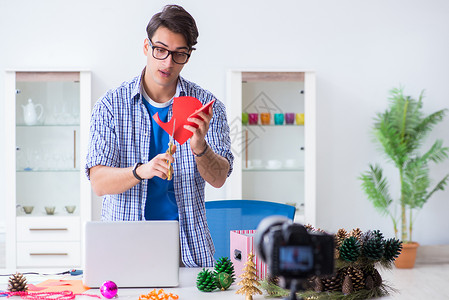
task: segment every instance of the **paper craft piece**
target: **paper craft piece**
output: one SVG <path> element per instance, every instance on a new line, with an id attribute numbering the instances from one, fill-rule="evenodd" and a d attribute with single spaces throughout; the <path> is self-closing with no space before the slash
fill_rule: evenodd
<path id="1" fill-rule="evenodd" d="M 53 292 L 70 291 L 74 293 L 75 294 L 79 294 L 84 292 L 89 289 L 91 288 L 88 287 L 83 285 L 82 280 L 58 280 L 50 279 L 36 285 L 37 288 L 45 288 L 38 291 L 45 292 Z"/>
<path id="2" fill-rule="evenodd" d="M 28 287 L 28 291 L 32 292 L 36 292 L 41 291 L 47 288 L 48 287 L 37 287 L 36 285 L 32 284 L 28 284 L 27 287 Z"/>
<path id="3" fill-rule="evenodd" d="M 186 121 L 188 118 L 193 117 L 199 118 L 198 114 L 203 111 L 208 113 L 210 107 L 214 102 L 215 100 L 210 101 L 210 102 L 203 106 L 200 101 L 196 98 L 188 96 L 183 96 L 174 98 L 173 103 L 172 110 L 173 112 L 171 120 L 169 122 L 165 123 L 160 120 L 158 113 L 152 116 L 153 118 L 160 127 L 169 134 L 171 135 L 173 131 L 173 123 L 176 119 L 174 134 L 174 139 L 181 145 L 185 143 L 193 134 L 193 133 L 188 130 L 184 128 L 184 125 L 190 125 L 196 127 L 198 126 L 195 123 Z"/>

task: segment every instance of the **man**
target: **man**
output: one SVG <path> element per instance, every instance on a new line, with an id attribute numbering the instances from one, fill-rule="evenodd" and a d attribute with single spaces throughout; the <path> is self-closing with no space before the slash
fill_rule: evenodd
<path id="1" fill-rule="evenodd" d="M 173 97 L 190 96 L 197 98 L 203 105 L 216 98 L 212 94 L 193 83 L 186 80 L 179 75 L 184 66 L 188 61 L 197 42 L 198 32 L 195 22 L 191 15 L 178 5 L 167 5 L 161 12 L 153 16 L 147 27 L 147 37 L 144 42 L 143 51 L 147 59 L 147 64 L 141 75 L 115 89 L 106 93 L 94 106 L 91 123 L 89 152 L 87 157 L 86 172 L 95 193 L 103 197 L 102 212 L 102 220 L 179 220 L 182 263 L 187 267 L 212 266 L 214 250 L 205 215 L 204 194 L 205 181 L 217 188 L 221 187 L 232 171 L 233 157 L 230 148 L 230 140 L 225 108 L 222 102 L 216 100 L 208 112 L 201 112 L 198 118 L 188 119 L 197 126 L 184 126 L 194 134 L 185 144 L 173 146 L 173 155 L 166 153 L 170 136 L 156 124 L 152 116 L 157 112 L 162 121 L 166 122 L 171 119 Z M 167 161 L 173 164 L 173 180 L 167 180 L 169 170 Z"/>

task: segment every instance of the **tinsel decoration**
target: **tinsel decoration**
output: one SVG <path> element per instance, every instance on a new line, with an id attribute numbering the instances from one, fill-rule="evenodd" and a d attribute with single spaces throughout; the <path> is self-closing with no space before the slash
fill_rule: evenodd
<path id="1" fill-rule="evenodd" d="M 378 230 L 370 230 L 366 232 L 362 232 L 358 227 L 348 232 L 344 229 L 339 229 L 334 236 L 335 246 L 335 273 L 331 276 L 312 276 L 307 279 L 308 291 L 303 291 L 298 293 L 298 297 L 305 299 L 367 299 L 385 296 L 394 290 L 383 281 L 376 267 L 392 268 L 394 260 L 398 257 L 402 249 L 402 242 L 394 238 L 389 239 L 385 239 L 382 233 Z M 270 296 L 277 297 L 284 297 L 288 294 L 288 290 L 283 289 L 271 282 L 264 281 L 261 286 L 265 288 Z M 307 229 L 310 233 L 318 231 L 310 226 Z"/>
<path id="2" fill-rule="evenodd" d="M 231 276 L 232 284 L 235 280 L 235 275 L 234 266 L 230 259 L 227 257 L 220 257 L 216 262 L 214 266 L 214 273 L 216 276 L 221 273 L 224 272 L 230 275 Z"/>
<path id="3" fill-rule="evenodd" d="M 216 280 L 213 272 L 207 269 L 203 268 L 203 270 L 198 273 L 197 278 L 196 285 L 198 289 L 199 290 L 203 292 L 210 292 L 216 289 L 217 288 L 216 284 Z"/>
<path id="4" fill-rule="evenodd" d="M 23 292 L 28 290 L 27 283 L 26 279 L 23 274 L 19 273 L 16 273 L 9 277 L 8 285 L 8 289 L 6 289 L 10 292 Z"/>

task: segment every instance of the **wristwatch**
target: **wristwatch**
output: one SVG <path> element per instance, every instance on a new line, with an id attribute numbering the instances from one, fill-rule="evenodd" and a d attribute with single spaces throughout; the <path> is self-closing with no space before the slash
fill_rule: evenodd
<path id="1" fill-rule="evenodd" d="M 144 180 L 138 175 L 136 171 L 138 167 L 142 165 L 144 163 L 138 162 L 134 165 L 134 166 L 132 170 L 132 172 L 135 178 L 139 180 L 140 181 Z"/>
<path id="2" fill-rule="evenodd" d="M 206 145 L 205 148 L 200 154 L 196 154 L 193 150 L 192 148 L 191 151 L 195 157 L 201 157 L 205 154 L 209 147 L 206 141 Z"/>

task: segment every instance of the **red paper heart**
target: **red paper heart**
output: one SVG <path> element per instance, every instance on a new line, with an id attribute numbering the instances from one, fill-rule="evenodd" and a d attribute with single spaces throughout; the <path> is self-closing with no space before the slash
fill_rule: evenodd
<path id="1" fill-rule="evenodd" d="M 173 102 L 172 111 L 172 116 L 171 120 L 166 123 L 162 122 L 159 117 L 158 113 L 154 114 L 153 118 L 160 127 L 170 135 L 173 133 L 173 124 L 176 119 L 174 134 L 174 139 L 181 145 L 185 143 L 193 134 L 192 132 L 184 128 L 184 125 L 190 125 L 196 127 L 198 126 L 195 123 L 189 122 L 186 120 L 191 117 L 195 117 L 199 118 L 198 113 L 205 110 L 208 114 L 209 107 L 213 104 L 215 100 L 210 101 L 210 102 L 203 106 L 201 102 L 196 98 L 188 96 L 183 96 L 174 98 Z"/>

